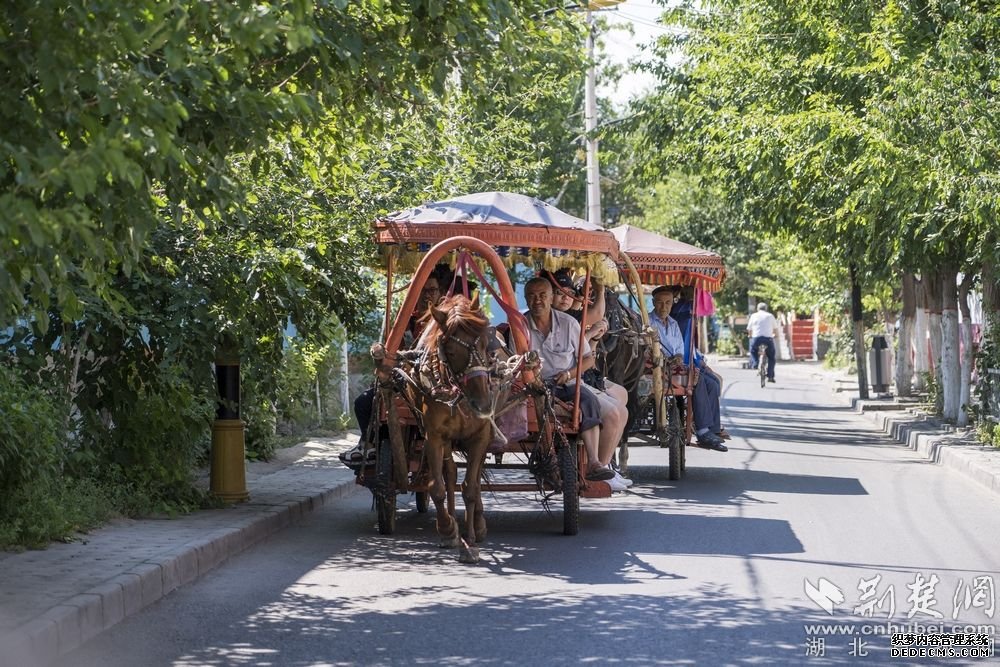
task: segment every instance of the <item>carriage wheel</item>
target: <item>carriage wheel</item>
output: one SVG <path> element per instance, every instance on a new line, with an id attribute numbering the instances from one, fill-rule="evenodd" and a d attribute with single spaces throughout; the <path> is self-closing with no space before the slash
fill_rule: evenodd
<path id="1" fill-rule="evenodd" d="M 577 535 L 579 530 L 580 494 L 576 451 L 577 447 L 575 443 L 569 443 L 560 448 L 558 455 L 562 480 L 563 506 L 563 535 Z"/>
<path id="2" fill-rule="evenodd" d="M 381 535 L 390 535 L 394 533 L 396 516 L 396 494 L 392 484 L 392 470 L 393 466 L 391 444 L 388 439 L 384 439 L 379 442 L 377 454 L 376 471 L 376 483 L 373 491 L 377 513 L 378 530 Z"/>
<path id="3" fill-rule="evenodd" d="M 415 493 L 416 509 L 418 513 L 426 513 L 429 508 L 429 494 L 425 491 L 419 491 Z"/>
<path id="4" fill-rule="evenodd" d="M 681 424 L 681 419 L 676 400 L 669 401 L 667 430 L 669 470 L 669 480 L 678 480 L 682 477 L 683 465 L 682 458 L 684 454 L 683 450 L 685 445 L 683 435 L 684 430 Z"/>

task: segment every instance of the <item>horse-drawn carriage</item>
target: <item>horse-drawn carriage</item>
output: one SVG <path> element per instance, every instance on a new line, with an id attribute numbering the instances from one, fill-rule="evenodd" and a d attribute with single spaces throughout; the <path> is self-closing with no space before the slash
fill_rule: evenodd
<path id="1" fill-rule="evenodd" d="M 585 294 L 593 276 L 609 286 L 623 281 L 640 293 L 640 277 L 628 256 L 619 254 L 619 243 L 613 234 L 534 199 L 507 193 L 482 193 L 400 211 L 375 222 L 375 234 L 387 283 L 383 338 L 371 348 L 376 367 L 375 416 L 362 438 L 374 455 L 357 468 L 357 480 L 373 492 L 380 533 L 391 534 L 395 529 L 398 493 L 415 493 L 417 511 L 426 512 L 433 499 L 442 547 L 460 547 L 460 561 L 475 563 L 486 528 L 481 495 L 483 491 L 535 491 L 548 507 L 551 498 L 561 494 L 563 534 L 577 534 L 579 527 L 580 497 L 609 497 L 612 489 L 606 482 L 586 479 L 586 452 L 580 441 L 580 397 L 582 354 L 577 356 L 575 401 L 560 404 L 540 379 L 538 355 L 529 350 L 530 338 L 527 322 L 519 310 L 508 271 L 520 262 L 534 270 L 568 267 L 582 275 Z M 427 327 L 409 350 L 402 342 L 420 301 L 420 287 L 441 262 L 451 266 L 454 276 L 447 296 L 423 315 Z M 493 356 L 494 338 L 477 298 L 469 299 L 469 277 L 479 280 L 480 294 L 491 293 L 496 306 L 507 315 L 509 355 Z M 465 504 L 465 533 L 460 534 L 455 516 L 455 492 L 460 488 Z M 394 311 L 395 282 L 400 274 L 410 276 L 402 304 Z M 644 308 L 640 308 L 642 326 L 631 323 L 630 331 L 644 340 L 651 334 Z M 653 354 L 653 369 L 659 369 L 658 345 L 642 344 Z M 664 394 L 658 370 L 653 370 L 654 393 Z M 582 326 L 578 349 L 584 349 Z M 589 301 L 583 299 L 584 321 Z M 466 468 L 460 484 L 458 468 Z M 657 423 L 667 425 L 666 414 Z"/>
<path id="2" fill-rule="evenodd" d="M 621 376 L 629 391 L 630 428 L 626 436 L 650 436 L 654 442 L 668 449 L 669 475 L 670 480 L 680 480 L 686 468 L 686 447 L 692 439 L 692 410 L 686 409 L 695 379 L 694 365 L 689 363 L 683 369 L 665 362 L 657 333 L 652 329 L 640 289 L 633 291 L 631 287 L 679 286 L 693 289 L 693 304 L 702 302 L 701 292 L 713 293 L 722 287 L 725 277 L 725 268 L 722 259 L 718 254 L 629 225 L 623 225 L 610 230 L 619 242 L 621 275 L 631 279 L 622 281 L 637 310 L 619 320 L 624 323 L 608 333 L 630 328 L 634 331 L 638 320 L 647 334 L 645 339 L 632 335 L 635 341 L 628 353 L 633 359 L 637 354 L 642 361 L 637 369 L 634 361 L 620 362 L 625 355 L 615 347 L 616 354 L 604 366 L 609 377 Z M 694 322 L 699 313 L 696 308 L 684 337 L 689 359 L 693 358 L 695 345 Z M 627 470 L 629 437 L 625 437 L 620 447 L 619 462 L 622 469 Z M 643 341 L 650 347 L 644 352 L 640 349 Z"/>
<path id="3" fill-rule="evenodd" d="M 461 547 L 460 560 L 474 562 L 479 558 L 475 544 L 485 537 L 481 491 L 537 491 L 546 499 L 562 494 L 564 534 L 578 532 L 580 497 L 608 497 L 612 491 L 605 482 L 585 480 L 583 451 L 578 441 L 579 393 L 573 405 L 558 406 L 538 376 L 538 356 L 529 350 L 530 337 L 524 316 L 518 311 L 508 270 L 518 262 L 549 269 L 567 267 L 608 280 L 617 273 L 618 243 L 610 233 L 532 198 L 506 193 L 481 193 L 402 211 L 375 222 L 375 233 L 388 280 L 383 340 L 371 348 L 376 367 L 375 416 L 364 439 L 375 450 L 373 462 L 358 469 L 358 482 L 373 490 L 381 534 L 394 532 L 397 493 L 415 492 L 418 511 L 426 511 L 429 499 L 434 500 L 442 546 Z M 428 325 L 412 349 L 403 349 L 404 332 L 415 313 L 423 282 L 441 262 L 452 266 L 455 277 L 448 295 L 425 315 Z M 503 360 L 490 354 L 492 334 L 477 299 L 468 298 L 469 277 L 479 280 L 480 294 L 488 290 L 508 317 L 512 355 Z M 466 505 L 466 532 L 460 537 L 454 517 L 456 490 L 460 488 Z M 411 275 L 403 304 L 393 313 L 394 282 L 399 274 Z M 481 478 L 485 466 L 493 470 L 525 470 L 529 475 L 518 479 Z M 458 468 L 464 466 L 467 472 L 459 485 Z M 495 462 L 487 464 L 487 454 L 494 454 Z"/>

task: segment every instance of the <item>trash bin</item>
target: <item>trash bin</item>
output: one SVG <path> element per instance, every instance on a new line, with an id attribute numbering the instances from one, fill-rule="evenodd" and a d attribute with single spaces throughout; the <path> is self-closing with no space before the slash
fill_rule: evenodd
<path id="1" fill-rule="evenodd" d="M 868 362 L 870 380 L 873 392 L 883 394 L 889 392 L 891 381 L 891 362 L 892 352 L 886 337 L 882 334 L 873 336 Z"/>

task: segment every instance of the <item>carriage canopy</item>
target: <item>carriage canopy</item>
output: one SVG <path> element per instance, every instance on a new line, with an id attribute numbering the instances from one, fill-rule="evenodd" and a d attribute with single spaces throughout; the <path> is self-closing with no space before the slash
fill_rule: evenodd
<path id="1" fill-rule="evenodd" d="M 630 225 L 622 225 L 609 230 L 619 242 L 621 252 L 627 254 L 635 268 L 642 283 L 648 285 L 693 285 L 704 291 L 713 292 L 720 290 L 725 280 L 725 267 L 721 255 Z"/>
<path id="2" fill-rule="evenodd" d="M 395 253 L 400 270 L 414 269 L 428 250 L 440 241 L 457 236 L 471 236 L 490 244 L 508 267 L 518 262 L 532 263 L 550 270 L 566 267 L 581 269 L 588 268 L 598 278 L 609 279 L 618 274 L 613 262 L 618 259 L 619 243 L 610 232 L 533 197 L 507 192 L 483 192 L 427 204 L 395 212 L 375 222 L 375 238 L 384 253 Z"/>

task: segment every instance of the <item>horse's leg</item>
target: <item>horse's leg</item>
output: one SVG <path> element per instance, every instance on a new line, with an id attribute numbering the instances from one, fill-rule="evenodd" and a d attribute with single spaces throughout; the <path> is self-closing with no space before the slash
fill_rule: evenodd
<path id="1" fill-rule="evenodd" d="M 458 523 L 448 511 L 447 506 L 447 488 L 443 473 L 444 443 L 440 437 L 429 432 L 424 447 L 424 456 L 426 457 L 431 478 L 428 491 L 436 507 L 436 528 L 440 537 L 439 548 L 454 548 L 459 546 L 460 542 Z"/>
<path id="2" fill-rule="evenodd" d="M 465 535 L 460 548 L 459 561 L 463 563 L 479 563 L 479 550 L 476 544 L 486 538 L 486 527 L 481 494 L 481 483 L 482 467 L 488 442 L 489 433 L 488 429 L 482 429 L 481 434 L 476 436 L 475 443 L 467 447 L 467 465 L 465 478 L 462 488 L 462 493 L 465 506 Z"/>

